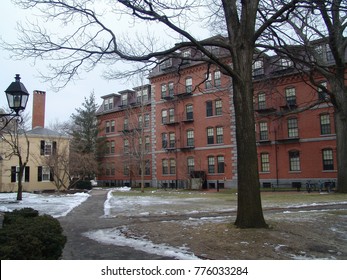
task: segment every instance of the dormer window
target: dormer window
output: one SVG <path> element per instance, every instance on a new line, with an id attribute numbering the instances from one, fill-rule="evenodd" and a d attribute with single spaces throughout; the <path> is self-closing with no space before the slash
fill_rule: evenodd
<path id="1" fill-rule="evenodd" d="M 124 106 L 128 105 L 128 97 L 126 93 L 124 94 L 122 94 L 121 97 L 121 105 Z"/>
<path id="2" fill-rule="evenodd" d="M 188 63 L 190 63 L 191 54 L 191 50 L 190 49 L 188 50 L 184 50 L 182 53 L 183 58 L 182 62 L 183 64 Z"/>
<path id="3" fill-rule="evenodd" d="M 113 108 L 113 98 L 108 98 L 104 100 L 104 109 L 105 111 L 110 110 Z"/>
<path id="4" fill-rule="evenodd" d="M 144 89 L 137 91 L 137 103 L 144 103 L 148 102 L 148 90 L 149 89 L 145 88 Z"/>
<path id="5" fill-rule="evenodd" d="M 259 59 L 255 61 L 254 60 L 253 69 L 253 76 L 256 76 L 264 74 L 264 71 L 263 60 Z"/>
<path id="6" fill-rule="evenodd" d="M 160 70 L 162 70 L 172 67 L 172 58 L 168 58 L 164 60 L 160 63 Z"/>
<path id="7" fill-rule="evenodd" d="M 293 66 L 293 62 L 290 60 L 286 58 L 281 58 L 279 61 L 279 62 L 281 69 L 285 69 L 289 68 Z"/>

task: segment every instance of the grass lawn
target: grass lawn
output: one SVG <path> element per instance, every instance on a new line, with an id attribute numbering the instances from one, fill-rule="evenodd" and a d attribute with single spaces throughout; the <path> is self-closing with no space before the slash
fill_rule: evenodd
<path id="1" fill-rule="evenodd" d="M 113 192 L 113 195 L 119 197 L 141 197 L 143 198 L 148 197 L 160 199 L 188 199 L 197 199 L 202 198 L 210 200 L 212 204 L 220 203 L 222 204 L 237 203 L 237 193 L 235 189 L 221 189 L 218 193 L 216 190 L 208 191 L 184 190 L 167 189 L 167 190 L 151 188 L 146 188 L 144 194 L 138 189 L 133 189 L 127 192 Z M 347 194 L 333 193 L 324 193 L 314 192 L 308 193 L 304 191 L 299 192 L 295 191 L 283 191 L 279 192 L 263 191 L 261 193 L 263 207 L 285 207 L 291 205 L 307 205 L 327 203 L 332 203 L 347 202 Z"/>

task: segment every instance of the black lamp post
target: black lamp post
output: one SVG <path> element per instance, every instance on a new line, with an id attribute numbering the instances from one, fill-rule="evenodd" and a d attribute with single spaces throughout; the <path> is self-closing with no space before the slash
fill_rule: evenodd
<path id="1" fill-rule="evenodd" d="M 21 119 L 20 112 L 21 111 L 25 110 L 26 106 L 29 96 L 29 94 L 27 90 L 24 85 L 20 82 L 20 75 L 16 73 L 15 82 L 10 83 L 10 85 L 5 91 L 8 103 L 8 105 L 11 110 L 11 112 L 6 114 L 0 114 L 0 120 L 2 124 L 2 127 L 0 127 L 0 130 L 4 129 L 14 118 L 18 118 Z"/>

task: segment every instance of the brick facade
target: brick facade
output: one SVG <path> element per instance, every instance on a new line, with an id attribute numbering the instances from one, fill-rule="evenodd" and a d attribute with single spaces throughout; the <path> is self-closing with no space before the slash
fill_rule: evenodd
<path id="1" fill-rule="evenodd" d="M 130 152 L 124 152 L 125 138 L 150 137 L 150 146 L 145 154 L 147 169 L 145 183 L 154 187 L 214 188 L 221 187 L 237 187 L 237 152 L 231 78 L 222 74 L 217 67 L 184 57 L 184 60 L 176 58 L 167 59 L 153 69 L 149 77 L 150 84 L 144 110 L 143 102 L 135 102 L 138 90 L 134 89 L 102 97 L 104 101 L 97 114 L 101 127 L 100 135 L 106 138 L 106 148 L 114 140 L 115 152 L 106 153 L 103 159 L 103 172 L 97 179 L 108 185 L 139 185 L 138 165 L 131 164 L 134 169 L 130 172 L 125 171 L 124 166 L 130 163 L 125 159 Z M 304 184 L 309 180 L 314 183 L 336 180 L 337 171 L 336 154 L 336 137 L 334 127 L 334 110 L 325 95 L 289 65 L 269 68 L 266 63 L 273 63 L 272 58 L 267 58 L 260 64 L 254 63 L 254 99 L 260 180 L 262 186 L 292 186 L 292 182 Z M 139 116 L 149 115 L 149 124 L 145 127 L 141 127 L 141 134 L 129 133 L 125 135 L 122 129 L 126 115 L 128 119 L 130 114 L 135 123 L 139 121 Z M 115 124 L 114 131 L 106 131 L 106 122 Z M 315 77 L 318 82 L 325 82 L 322 77 Z M 110 101 L 112 108 L 106 108 Z M 300 110 L 307 106 L 309 110 Z M 121 102 L 127 103 L 124 107 Z"/>

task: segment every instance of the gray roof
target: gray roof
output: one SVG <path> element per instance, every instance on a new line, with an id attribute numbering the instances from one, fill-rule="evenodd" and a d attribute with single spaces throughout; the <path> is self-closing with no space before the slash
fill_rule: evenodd
<path id="1" fill-rule="evenodd" d="M 33 129 L 26 132 L 27 135 L 34 135 L 46 137 L 62 137 L 67 138 L 69 137 L 56 131 L 45 128 L 38 126 L 34 128 Z"/>

